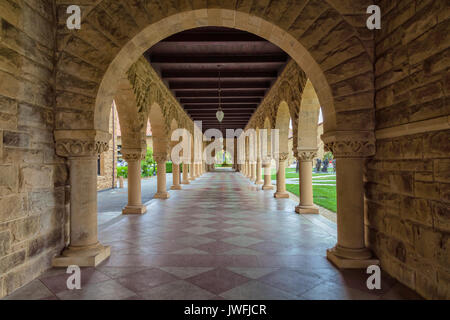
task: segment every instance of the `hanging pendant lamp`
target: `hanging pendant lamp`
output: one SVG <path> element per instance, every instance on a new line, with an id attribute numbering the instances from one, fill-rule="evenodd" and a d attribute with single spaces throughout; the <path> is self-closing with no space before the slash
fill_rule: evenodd
<path id="1" fill-rule="evenodd" d="M 224 117 L 224 112 L 222 111 L 221 104 L 221 78 L 220 69 L 220 65 L 218 66 L 219 70 L 219 104 L 218 111 L 216 113 L 216 117 L 219 122 L 220 123 L 221 123 Z"/>

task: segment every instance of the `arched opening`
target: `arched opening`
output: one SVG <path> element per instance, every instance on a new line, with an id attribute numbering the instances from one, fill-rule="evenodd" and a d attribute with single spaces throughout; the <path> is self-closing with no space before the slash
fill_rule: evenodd
<path id="1" fill-rule="evenodd" d="M 176 13 L 151 24 L 147 24 L 142 28 L 128 41 L 124 41 L 114 59 L 110 61 L 96 93 L 95 104 L 93 111 L 93 128 L 101 132 L 105 130 L 105 120 L 109 117 L 105 110 L 116 90 L 117 79 L 128 71 L 132 64 L 150 47 L 166 37 L 181 31 L 202 26 L 225 26 L 250 32 L 270 41 L 286 52 L 303 70 L 314 85 L 323 110 L 326 141 L 332 149 L 341 145 L 336 142 L 349 136 L 357 140 L 364 140 L 368 147 L 368 154 L 373 146 L 371 138 L 373 134 L 371 129 L 372 113 L 364 106 L 363 111 L 358 105 L 360 101 L 354 105 L 355 109 L 349 111 L 346 106 L 353 106 L 342 98 L 337 106 L 334 97 L 335 91 L 345 92 L 354 82 L 347 83 L 342 69 L 327 72 L 328 69 L 318 63 L 317 58 L 322 54 L 319 49 L 306 49 L 302 42 L 275 24 L 256 16 L 234 10 L 220 9 L 209 9 L 205 10 L 194 10 L 182 13 Z M 282 97 L 290 99 L 280 103 L 271 116 L 271 121 L 279 134 L 280 142 L 278 146 L 272 146 L 272 153 L 276 158 L 278 167 L 277 174 L 277 190 L 274 195 L 277 198 L 289 198 L 285 188 L 285 163 L 290 154 L 289 145 L 289 124 L 294 104 L 291 97 Z M 169 107 L 153 103 L 149 113 L 154 139 L 155 160 L 158 164 L 158 191 L 155 198 L 168 198 L 165 181 L 165 163 L 167 159 L 167 131 L 165 123 Z M 362 233 L 348 236 L 348 230 L 341 229 L 340 235 L 345 234 L 345 239 L 336 250 L 329 254 L 336 258 L 332 262 L 342 265 L 341 260 L 352 259 L 362 264 L 373 263 L 361 239 Z M 360 195 L 354 204 L 352 199 L 343 197 L 343 208 L 356 208 L 358 217 L 355 224 L 362 228 L 363 205 L 363 191 L 362 184 L 358 183 Z M 363 179 L 362 171 L 358 170 L 352 177 L 356 182 Z M 361 64 L 371 66 L 370 61 L 363 52 Z M 281 93 L 288 95 L 293 94 L 291 89 L 284 87 Z M 362 122 L 369 120 L 369 130 L 363 130 Z M 363 83 L 360 88 L 371 90 L 372 84 Z M 349 161 L 343 160 L 345 170 L 350 170 Z M 253 173 L 253 169 L 247 165 L 247 170 Z M 340 83 L 331 89 L 331 84 Z M 195 163 L 192 172 L 195 178 Z M 342 219 L 342 225 L 345 225 L 346 219 Z M 374 102 L 369 99 L 369 107 Z M 366 154 L 366 150 L 357 153 Z M 352 162 L 354 166 L 359 159 Z M 341 108 L 337 113 L 336 106 Z M 249 147 L 249 140 L 245 146 Z"/>

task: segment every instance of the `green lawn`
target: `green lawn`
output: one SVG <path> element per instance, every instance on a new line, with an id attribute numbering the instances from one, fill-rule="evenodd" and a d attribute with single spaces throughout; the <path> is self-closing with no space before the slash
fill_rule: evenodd
<path id="1" fill-rule="evenodd" d="M 299 174 L 295 172 L 296 168 L 286 168 L 286 175 L 285 173 L 286 179 L 291 178 L 298 178 Z M 323 177 L 323 175 L 328 175 L 324 173 L 313 173 L 313 176 L 314 180 L 336 180 L 335 176 L 331 177 Z M 274 180 L 276 179 L 276 168 L 272 168 L 271 171 L 271 179 Z M 329 169 L 329 174 L 333 174 L 332 169 Z M 262 171 L 262 173 L 262 179 L 264 176 Z"/>
<path id="2" fill-rule="evenodd" d="M 338 211 L 337 210 L 336 199 L 336 186 L 321 186 L 313 185 L 313 199 L 314 203 L 325 208 L 334 212 Z M 286 189 L 290 192 L 298 196 L 299 196 L 299 186 L 292 184 L 287 184 Z"/>
<path id="3" fill-rule="evenodd" d="M 336 186 L 317 185 L 313 185 L 313 195 L 314 203 L 325 208 L 334 212 L 338 211 L 337 210 L 336 205 Z M 327 174 L 321 173 L 313 173 L 313 182 L 321 182 L 325 184 L 331 184 L 334 182 L 322 181 L 320 180 L 331 180 L 336 181 L 336 176 L 322 177 Z M 291 192 L 298 196 L 299 196 L 299 186 L 295 184 L 286 184 L 286 189 Z M 286 168 L 286 178 L 297 178 L 300 176 L 295 172 L 295 168 Z M 272 167 L 271 176 L 271 180 L 276 180 L 276 169 Z M 333 173 L 331 167 L 329 170 L 329 174 Z"/>

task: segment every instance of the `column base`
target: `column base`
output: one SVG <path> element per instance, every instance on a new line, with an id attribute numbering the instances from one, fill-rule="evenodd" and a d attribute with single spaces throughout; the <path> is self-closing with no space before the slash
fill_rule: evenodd
<path id="1" fill-rule="evenodd" d="M 195 179 L 195 177 L 191 177 L 190 176 L 189 181 L 194 181 Z"/>
<path id="2" fill-rule="evenodd" d="M 274 188 L 274 186 L 273 185 L 265 186 L 267 185 L 263 186 L 262 185 L 262 190 L 273 190 Z"/>
<path id="3" fill-rule="evenodd" d="M 190 182 L 185 180 L 186 181 L 182 181 L 181 184 L 190 184 Z"/>
<path id="4" fill-rule="evenodd" d="M 379 260 L 375 258 L 372 258 L 372 255 L 369 249 L 365 248 L 357 250 L 347 249 L 341 248 L 339 247 L 335 247 L 327 250 L 327 259 L 340 269 L 364 269 L 371 265 L 379 265 Z M 341 256 L 342 252 L 346 253 L 350 253 L 353 258 L 345 257 Z"/>
<path id="5" fill-rule="evenodd" d="M 135 206 L 131 206 L 127 205 L 127 206 L 123 208 L 122 213 L 123 214 L 143 214 L 147 212 L 147 209 L 145 205 Z"/>
<path id="6" fill-rule="evenodd" d="M 71 265 L 76 265 L 80 267 L 95 267 L 105 260 L 110 256 L 111 251 L 110 246 L 104 246 L 100 244 L 90 247 L 69 247 L 64 250 L 61 255 L 53 258 L 52 263 L 52 267 L 67 267 Z"/>
<path id="7" fill-rule="evenodd" d="M 278 199 L 279 198 L 289 198 L 289 194 L 286 192 L 275 192 L 274 195 L 274 197 Z"/>
<path id="8" fill-rule="evenodd" d="M 172 185 L 170 188 L 170 190 L 181 190 L 181 188 L 182 190 L 181 185 Z"/>
<path id="9" fill-rule="evenodd" d="M 168 199 L 170 195 L 169 194 L 168 192 L 162 192 L 160 193 L 156 193 L 154 196 L 154 198 L 159 199 Z"/>
<path id="10" fill-rule="evenodd" d="M 255 184 L 260 185 L 262 185 L 264 182 L 261 180 L 257 181 L 256 180 Z"/>
<path id="11" fill-rule="evenodd" d="M 295 207 L 295 212 L 301 214 L 317 214 L 319 213 L 319 209 L 315 206 L 314 205 L 310 206 L 305 206 L 299 205 Z"/>

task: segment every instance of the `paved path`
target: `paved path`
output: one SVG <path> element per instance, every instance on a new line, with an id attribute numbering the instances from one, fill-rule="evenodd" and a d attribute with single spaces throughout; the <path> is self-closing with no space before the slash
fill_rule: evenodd
<path id="1" fill-rule="evenodd" d="M 122 208 L 126 206 L 128 202 L 128 190 L 127 179 L 124 182 L 124 188 L 110 189 L 98 192 L 98 201 L 99 223 L 100 226 L 112 219 L 118 216 L 120 216 Z M 152 200 L 157 189 L 157 178 L 155 177 L 143 179 L 141 181 L 141 187 L 142 201 L 144 204 Z M 166 174 L 167 190 L 169 190 L 173 180 L 172 173 Z"/>
<path id="2" fill-rule="evenodd" d="M 66 286 L 67 276 L 65 269 L 53 269 L 13 294 L 10 299 L 32 298 L 51 299 L 255 299 L 345 299 L 418 298 L 415 294 L 384 273 L 381 278 L 382 289 L 370 291 L 366 288 L 367 275 L 365 270 L 338 270 L 325 258 L 326 249 L 336 244 L 335 225 L 320 215 L 300 215 L 293 212 L 296 202 L 289 199 L 275 199 L 272 191 L 262 191 L 239 173 L 229 172 L 206 173 L 179 191 L 170 191 L 170 198 L 166 200 L 154 199 L 149 202 L 147 214 L 135 216 L 120 214 L 101 227 L 99 233 L 100 242 L 111 247 L 111 257 L 96 268 L 82 268 L 82 290 L 68 290 Z"/>

